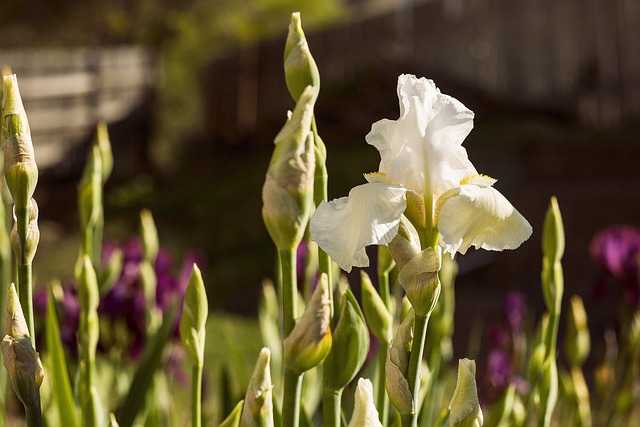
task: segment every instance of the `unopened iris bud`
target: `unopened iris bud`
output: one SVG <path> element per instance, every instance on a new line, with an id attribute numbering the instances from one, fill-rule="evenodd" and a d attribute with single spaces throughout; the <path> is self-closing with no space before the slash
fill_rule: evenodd
<path id="1" fill-rule="evenodd" d="M 195 365 L 200 366 L 204 364 L 204 354 L 206 334 L 206 322 L 208 314 L 208 301 L 206 291 L 200 270 L 195 263 L 185 293 L 182 313 L 179 326 L 180 334 L 183 346 Z"/>
<path id="2" fill-rule="evenodd" d="M 312 56 L 304 33 L 301 24 L 300 13 L 296 12 L 292 14 L 288 35 L 285 46 L 284 57 L 284 62 L 285 78 L 288 89 L 293 98 L 297 101 L 307 86 L 312 86 L 317 95 L 320 87 L 320 78 L 318 68 L 315 61 Z"/>
<path id="3" fill-rule="evenodd" d="M 28 206 L 29 220 L 24 248 L 18 232 L 17 224 L 17 220 L 14 214 L 14 223 L 10 235 L 10 242 L 15 255 L 21 264 L 25 265 L 32 264 L 38 246 L 40 235 L 38 224 L 39 209 L 36 201 L 33 198 L 29 200 Z"/>
<path id="4" fill-rule="evenodd" d="M 94 144 L 90 149 L 85 167 L 80 181 L 78 194 L 79 198 L 79 203 L 80 221 L 83 228 L 94 226 L 99 218 L 102 201 L 102 161 L 99 147 Z"/>
<path id="5" fill-rule="evenodd" d="M 563 222 L 559 207 L 556 198 L 552 196 L 545 218 L 542 238 L 543 260 L 542 279 L 545 302 L 549 311 L 557 313 L 560 312 L 564 286 L 562 267 L 560 261 L 564 253 L 565 241 Z"/>
<path id="6" fill-rule="evenodd" d="M 392 325 L 393 319 L 389 310 L 385 305 L 382 299 L 374 287 L 369 277 L 364 270 L 361 270 L 362 304 L 366 320 L 373 334 L 385 345 L 390 342 L 392 335 Z"/>
<path id="7" fill-rule="evenodd" d="M 323 365 L 323 386 L 332 390 L 341 390 L 353 379 L 362 367 L 368 353 L 370 341 L 367 326 L 362 312 L 351 290 L 347 288 L 343 295 L 340 307 L 340 317 L 333 333 L 333 340 L 331 350 Z"/>
<path id="8" fill-rule="evenodd" d="M 140 228 L 142 239 L 144 254 L 144 259 L 154 263 L 159 250 L 159 242 L 157 229 L 152 215 L 150 211 L 144 208 L 140 213 Z"/>
<path id="9" fill-rule="evenodd" d="M 279 250 L 293 250 L 300 242 L 304 234 L 313 204 L 313 189 L 315 165 L 315 157 L 313 145 L 313 139 L 310 129 L 315 95 L 312 88 L 308 87 L 301 96 L 290 118 L 275 139 L 275 148 L 270 162 L 262 192 L 263 202 L 262 216 L 270 236 Z"/>
<path id="10" fill-rule="evenodd" d="M 113 154 L 106 123 L 103 121 L 98 122 L 95 139 L 95 143 L 99 148 L 101 159 L 102 169 L 101 167 L 102 177 L 102 182 L 105 183 L 108 179 L 113 169 Z"/>
<path id="11" fill-rule="evenodd" d="M 434 308 L 439 296 L 441 288 L 438 273 L 441 263 L 441 252 L 439 247 L 435 251 L 431 246 L 424 250 L 412 258 L 400 271 L 398 279 L 405 291 L 406 295 L 412 306 L 416 315 L 424 316 L 428 316 Z"/>
<path id="12" fill-rule="evenodd" d="M 569 315 L 567 321 L 567 332 L 565 338 L 565 350 L 569 363 L 573 366 L 581 366 L 584 362 L 590 351 L 590 336 L 587 321 L 587 316 L 581 296 L 575 295 L 570 298 L 570 306 Z"/>
<path id="13" fill-rule="evenodd" d="M 253 372 L 246 394 L 243 407 L 240 425 L 243 427 L 251 427 L 255 426 L 266 427 L 270 427 L 274 426 L 273 415 L 272 393 L 273 385 L 271 381 L 270 365 L 270 350 L 265 347 L 261 351 Z"/>
<path id="14" fill-rule="evenodd" d="M 1 126 L 2 143 L 4 147 L 4 165 L 6 182 L 15 204 L 19 208 L 26 208 L 33 195 L 38 179 L 38 171 L 36 163 L 29 125 L 20 94 L 16 74 L 3 77 L 2 121 Z"/>
<path id="15" fill-rule="evenodd" d="M 414 315 L 411 310 L 404 320 L 398 327 L 387 354 L 387 359 L 385 365 L 387 391 L 391 402 L 400 414 L 410 414 L 415 413 L 413 395 L 406 377 L 408 371 L 410 354 L 413 338 L 413 325 Z"/>
<path id="16" fill-rule="evenodd" d="M 458 427 L 479 427 L 483 425 L 483 414 L 479 403 L 476 384 L 476 366 L 474 361 L 466 358 L 459 361 L 457 382 L 451 402 L 449 406 L 450 414 L 450 425 Z"/>
<path id="17" fill-rule="evenodd" d="M 373 386 L 370 380 L 366 379 L 360 378 L 356 387 L 354 407 L 353 413 L 350 421 L 347 427 L 382 427 L 382 424 L 379 420 L 379 415 L 374 403 L 373 392 Z"/>
<path id="18" fill-rule="evenodd" d="M 77 267 L 78 289 L 78 300 L 81 308 L 80 315 L 80 328 L 85 329 L 81 334 L 87 342 L 86 346 L 91 353 L 91 357 L 95 357 L 95 350 L 98 342 L 99 334 L 99 328 L 97 311 L 100 297 L 97 279 L 95 271 L 88 256 L 84 255 L 81 258 Z"/>
<path id="19" fill-rule="evenodd" d="M 115 284 L 119 278 L 122 269 L 124 257 L 123 253 L 121 249 L 115 249 L 112 253 L 105 267 L 99 271 L 98 283 L 99 285 L 100 294 L 103 295 L 107 294 Z"/>
<path id="20" fill-rule="evenodd" d="M 40 410 L 39 389 L 44 378 L 44 371 L 38 353 L 33 347 L 26 322 L 14 284 L 12 283 L 9 288 L 4 330 L 5 335 L 1 345 L 3 363 L 7 371 L 16 395 L 26 408 Z"/>
<path id="21" fill-rule="evenodd" d="M 328 355 L 332 345 L 332 336 L 330 326 L 330 302 L 328 292 L 328 283 L 326 274 L 322 274 L 309 304 L 289 335 L 283 341 L 285 368 L 290 371 L 299 375 L 321 363 Z"/>
<path id="22" fill-rule="evenodd" d="M 421 251 L 419 239 L 414 227 L 405 217 L 401 217 L 398 232 L 396 236 L 388 245 L 389 251 L 399 270 L 402 270 L 405 265 Z"/>

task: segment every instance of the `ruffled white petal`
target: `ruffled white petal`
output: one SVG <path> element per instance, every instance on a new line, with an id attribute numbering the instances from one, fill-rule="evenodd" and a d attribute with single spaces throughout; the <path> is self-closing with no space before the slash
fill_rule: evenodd
<path id="1" fill-rule="evenodd" d="M 382 427 L 374 402 L 373 393 L 373 387 L 371 381 L 367 379 L 359 378 L 355 394 L 355 401 L 353 415 L 347 427 Z"/>
<path id="2" fill-rule="evenodd" d="M 526 220 L 500 192 L 488 185 L 478 185 L 485 179 L 481 177 L 471 183 L 462 185 L 448 192 L 439 203 L 438 220 L 438 226 L 444 251 L 453 255 L 457 252 L 464 254 L 470 246 L 487 250 L 494 250 L 515 249 L 532 235 L 532 227 Z"/>
<path id="3" fill-rule="evenodd" d="M 450 188 L 457 186 L 464 177 L 477 173 L 461 143 L 473 128 L 473 113 L 457 100 L 441 93 L 433 81 L 423 78 L 419 79 L 411 75 L 401 75 L 398 80 L 398 95 L 400 102 L 400 118 L 396 121 L 384 119 L 373 124 L 371 132 L 366 136 L 367 142 L 379 150 L 381 158 L 379 171 L 385 173 L 391 181 L 414 191 L 421 195 L 433 194 L 435 199 Z"/>
<path id="4" fill-rule="evenodd" d="M 317 208 L 311 220 L 310 227 L 311 237 L 342 269 L 349 272 L 353 266 L 360 267 L 365 267 L 369 265 L 369 260 L 364 248 L 369 245 L 389 243 L 397 234 L 400 217 L 406 207 L 406 189 L 381 182 L 370 182 L 353 188 L 350 192 L 348 197 L 339 198 L 329 202 L 322 202 Z"/>

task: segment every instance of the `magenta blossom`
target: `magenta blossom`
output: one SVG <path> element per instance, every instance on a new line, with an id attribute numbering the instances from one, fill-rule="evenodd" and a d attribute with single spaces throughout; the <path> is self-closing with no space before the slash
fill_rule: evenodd
<path id="1" fill-rule="evenodd" d="M 625 295 L 625 302 L 634 308 L 638 303 L 639 299 L 640 275 L 640 230 L 630 226 L 612 226 L 598 233 L 593 239 L 590 245 L 590 252 L 593 259 L 600 265 L 601 271 L 597 287 L 597 293 L 602 294 L 605 288 L 605 284 L 608 280 L 613 279 L 624 287 Z"/>

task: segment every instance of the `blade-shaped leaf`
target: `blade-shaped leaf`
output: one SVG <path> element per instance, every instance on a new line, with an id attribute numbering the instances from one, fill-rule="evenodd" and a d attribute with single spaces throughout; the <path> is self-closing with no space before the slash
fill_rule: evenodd
<path id="1" fill-rule="evenodd" d="M 52 384 L 55 398 L 54 400 L 58 410 L 59 421 L 59 425 L 63 426 L 76 427 L 80 426 L 79 420 L 66 363 L 65 354 L 62 345 L 52 289 L 51 285 L 48 290 L 48 297 L 46 317 L 46 341 L 49 359 L 50 368 L 48 371 Z"/>

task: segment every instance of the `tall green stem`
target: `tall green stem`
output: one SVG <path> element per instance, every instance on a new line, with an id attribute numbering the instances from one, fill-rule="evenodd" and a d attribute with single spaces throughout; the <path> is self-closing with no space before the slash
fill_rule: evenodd
<path id="1" fill-rule="evenodd" d="M 314 202 L 317 207 L 322 202 L 328 200 L 328 174 L 326 164 L 326 149 L 318 133 L 314 114 L 312 117 L 311 129 L 314 137 L 314 141 L 316 156 L 316 161 L 314 177 Z M 331 316 L 333 317 L 334 308 L 333 299 L 333 285 L 331 257 L 320 248 L 318 248 L 318 266 L 319 274 L 326 273 L 329 286 L 329 295 L 331 311 Z"/>
<path id="2" fill-rule="evenodd" d="M 389 412 L 389 397 L 386 390 L 386 362 L 389 344 L 388 342 L 380 342 L 380 346 L 378 354 L 378 387 L 376 391 L 376 404 L 379 414 L 379 419 L 383 425 L 387 425 L 387 420 Z"/>
<path id="3" fill-rule="evenodd" d="M 386 425 L 389 411 L 389 397 L 386 390 L 386 360 L 389 346 L 389 342 L 380 341 L 379 345 L 378 360 L 378 380 L 376 394 L 377 398 L 376 403 L 379 413 L 379 419 L 383 425 Z M 378 276 L 379 294 L 386 308 L 389 309 L 390 305 L 390 297 L 389 276 L 388 271 L 378 271 Z"/>
<path id="4" fill-rule="evenodd" d="M 18 282 L 17 286 L 20 301 L 25 317 L 31 338 L 35 347 L 35 336 L 33 310 L 32 287 L 32 267 L 31 263 L 27 261 L 26 245 L 29 223 L 29 207 L 16 207 L 15 210 L 17 231 L 21 246 L 22 252 L 17 260 Z"/>
<path id="5" fill-rule="evenodd" d="M 33 407 L 29 406 L 25 406 L 25 413 L 27 425 L 29 427 L 39 427 L 43 426 L 43 422 L 42 417 L 40 406 L 39 395 L 38 396 L 38 401 L 34 403 Z"/>
<path id="6" fill-rule="evenodd" d="M 295 321 L 297 317 L 297 285 L 296 262 L 296 255 L 294 249 L 288 250 L 278 250 L 280 266 L 282 300 L 283 320 L 283 337 L 287 337 L 295 325 Z"/>
<path id="7" fill-rule="evenodd" d="M 409 362 L 407 377 L 409 385 L 409 390 L 412 392 L 414 412 L 411 414 L 402 415 L 402 427 L 413 427 L 417 426 L 418 412 L 418 405 L 421 370 L 421 364 L 423 356 L 425 344 L 428 321 L 428 316 L 415 315 L 414 334 Z"/>
<path id="8" fill-rule="evenodd" d="M 203 366 L 202 364 L 194 364 L 192 371 L 192 427 L 201 427 L 202 423 L 201 400 L 202 402 L 202 388 Z"/>
<path id="9" fill-rule="evenodd" d="M 283 427 L 298 427 L 300 418 L 300 406 L 301 394 L 303 375 L 296 374 L 287 369 L 285 372 L 285 379 L 282 415 Z"/>
<path id="10" fill-rule="evenodd" d="M 283 337 L 287 337 L 290 333 L 295 325 L 297 314 L 297 286 L 296 263 L 296 255 L 293 249 L 278 251 L 279 257 L 281 283 L 283 319 Z M 285 375 L 283 409 L 283 427 L 297 427 L 299 423 L 302 377 L 285 368 Z M 286 366 L 286 359 L 283 364 Z"/>
<path id="11" fill-rule="evenodd" d="M 19 282 L 18 293 L 25 317 L 31 338 L 35 348 L 35 335 L 34 322 L 32 288 L 32 264 L 18 264 L 18 278 Z"/>
<path id="12" fill-rule="evenodd" d="M 323 393 L 323 418 L 324 426 L 329 427 L 341 427 L 341 400 L 343 389 L 336 390 L 328 388 L 324 388 Z"/>

